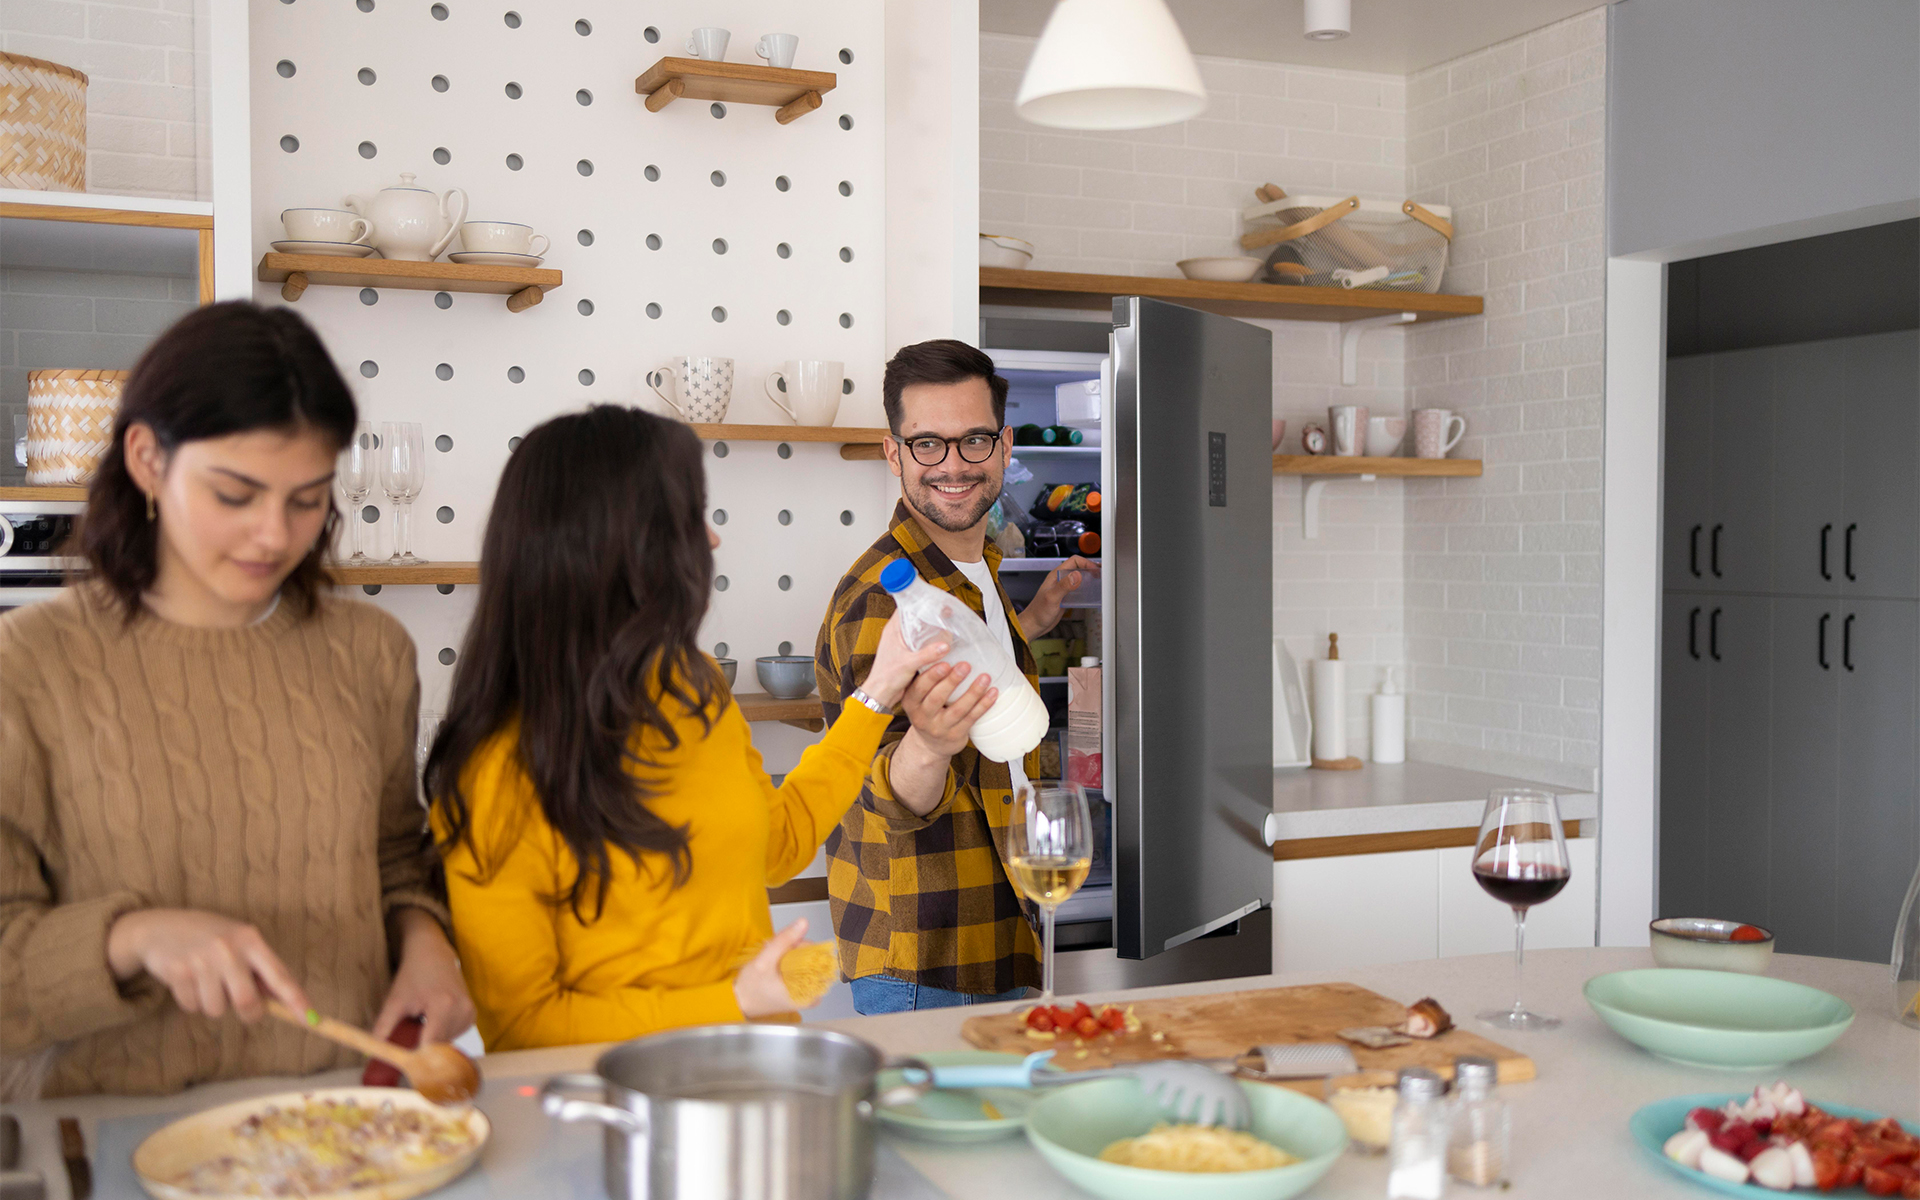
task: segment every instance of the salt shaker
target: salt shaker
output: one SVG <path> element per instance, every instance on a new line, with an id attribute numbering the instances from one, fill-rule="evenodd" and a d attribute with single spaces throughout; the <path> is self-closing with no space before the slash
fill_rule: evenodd
<path id="1" fill-rule="evenodd" d="M 1510 1137 L 1510 1111 L 1505 1101 L 1494 1094 L 1498 1070 L 1493 1060 L 1481 1057 L 1460 1057 L 1455 1060 L 1454 1090 L 1451 1105 L 1451 1128 L 1447 1167 L 1454 1179 L 1483 1188 L 1504 1182 Z"/>
<path id="2" fill-rule="evenodd" d="M 1450 1114 L 1444 1095 L 1445 1084 L 1437 1074 L 1423 1067 L 1402 1068 L 1398 1077 L 1398 1097 L 1392 1128 L 1387 1200 L 1439 1200 L 1444 1195 Z"/>

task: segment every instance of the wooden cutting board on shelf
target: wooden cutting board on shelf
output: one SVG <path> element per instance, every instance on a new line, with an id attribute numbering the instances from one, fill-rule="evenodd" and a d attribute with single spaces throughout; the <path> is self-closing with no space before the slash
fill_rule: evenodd
<path id="1" fill-rule="evenodd" d="M 1093 1069 L 1121 1062 L 1181 1058 L 1234 1058 L 1263 1043 L 1338 1042 L 1337 1030 L 1363 1026 L 1398 1026 L 1407 1019 L 1405 1005 L 1348 982 L 1312 985 L 1144 1000 L 1130 1006 L 1142 1028 L 1124 1035 L 1105 1035 L 1088 1043 L 1064 1036 L 1051 1041 L 1029 1037 L 1020 1015 L 1004 1014 L 974 1017 L 963 1023 L 962 1035 L 970 1044 L 985 1050 L 1023 1054 L 1046 1048 L 1057 1049 L 1052 1065 L 1067 1070 Z M 1377 1050 L 1348 1043 L 1362 1071 L 1392 1073 L 1409 1066 L 1424 1066 L 1450 1078 L 1455 1057 L 1480 1056 L 1495 1060 L 1502 1084 L 1535 1079 L 1536 1066 L 1528 1057 L 1457 1027 L 1437 1037 Z M 1315 1096 L 1322 1090 L 1318 1079 L 1288 1083 Z"/>

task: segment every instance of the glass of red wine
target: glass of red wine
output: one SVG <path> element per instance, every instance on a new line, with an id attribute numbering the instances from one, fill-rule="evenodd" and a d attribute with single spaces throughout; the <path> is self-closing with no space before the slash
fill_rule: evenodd
<path id="1" fill-rule="evenodd" d="M 1571 867 L 1555 795 L 1527 789 L 1497 789 L 1490 794 L 1480 827 L 1472 869 L 1476 882 L 1493 898 L 1510 906 L 1515 916 L 1515 1000 L 1511 1009 L 1478 1013 L 1478 1019 L 1503 1029 L 1530 1031 L 1552 1030 L 1560 1025 L 1560 1018 L 1529 1012 L 1522 1003 L 1521 992 L 1526 918 L 1530 907 L 1550 900 L 1567 885 Z"/>

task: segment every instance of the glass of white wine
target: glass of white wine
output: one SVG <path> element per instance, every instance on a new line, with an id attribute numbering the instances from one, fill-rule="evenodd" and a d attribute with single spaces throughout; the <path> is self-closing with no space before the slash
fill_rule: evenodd
<path id="1" fill-rule="evenodd" d="M 1092 826 L 1085 792 L 1081 786 L 1066 784 L 1028 785 L 1018 812 L 1019 821 L 1009 832 L 1009 873 L 1015 888 L 1038 906 L 1043 913 L 1043 993 L 1038 1003 L 1049 1004 L 1054 996 L 1054 932 L 1056 911 L 1085 881 L 1090 871 L 1092 852 Z"/>

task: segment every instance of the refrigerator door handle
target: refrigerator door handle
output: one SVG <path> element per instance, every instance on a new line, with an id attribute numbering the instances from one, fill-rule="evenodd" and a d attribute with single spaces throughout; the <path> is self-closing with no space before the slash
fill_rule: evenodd
<path id="1" fill-rule="evenodd" d="M 1700 524 L 1696 524 L 1691 528 L 1690 535 L 1689 565 L 1691 574 L 1696 579 L 1701 577 L 1701 571 L 1699 563 L 1700 537 L 1704 527 Z"/>
<path id="2" fill-rule="evenodd" d="M 1690 611 L 1689 620 L 1688 649 L 1691 658 L 1698 661 L 1701 657 L 1698 645 L 1698 620 L 1702 610 L 1698 605 Z"/>
<path id="3" fill-rule="evenodd" d="M 1848 581 L 1857 581 L 1853 563 L 1854 536 L 1858 528 L 1857 523 L 1850 523 L 1846 528 L 1844 535 L 1843 552 L 1843 571 Z"/>
<path id="4" fill-rule="evenodd" d="M 1710 539 L 1710 567 L 1712 575 L 1716 578 L 1722 578 L 1720 563 L 1720 536 L 1724 528 L 1723 524 L 1716 524 L 1713 528 Z"/>
<path id="5" fill-rule="evenodd" d="M 1831 665 L 1827 656 L 1827 631 L 1831 618 L 1831 614 L 1821 614 L 1818 625 L 1818 660 L 1820 667 L 1824 670 L 1831 670 Z"/>
<path id="6" fill-rule="evenodd" d="M 1823 580 L 1832 581 L 1832 576 L 1829 564 L 1829 550 L 1830 536 L 1834 526 L 1829 523 L 1822 526 L 1820 534 L 1820 574 Z"/>
<path id="7" fill-rule="evenodd" d="M 1709 616 L 1709 656 L 1714 661 L 1721 661 L 1721 657 L 1718 647 L 1718 629 L 1722 608 L 1716 607 Z"/>
<path id="8" fill-rule="evenodd" d="M 1852 631 L 1856 615 L 1850 613 L 1844 618 L 1843 625 L 1842 665 L 1846 671 L 1851 672 L 1855 670 L 1851 654 L 1851 643 Z"/>

